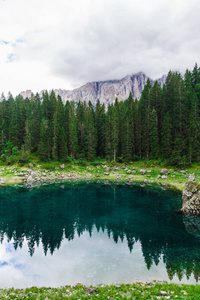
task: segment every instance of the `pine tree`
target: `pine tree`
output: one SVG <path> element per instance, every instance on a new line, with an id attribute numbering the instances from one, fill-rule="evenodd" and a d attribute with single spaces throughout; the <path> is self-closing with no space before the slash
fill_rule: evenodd
<path id="1" fill-rule="evenodd" d="M 95 116 L 95 124 L 97 136 L 96 137 L 97 141 L 97 145 L 96 152 L 98 157 L 104 157 L 105 155 L 105 133 L 106 129 L 105 124 L 105 104 L 101 105 L 99 100 L 98 100 L 96 105 Z"/>
<path id="2" fill-rule="evenodd" d="M 66 103 L 66 124 L 67 140 L 68 144 L 67 146 L 69 153 L 69 154 L 72 158 L 76 158 L 77 157 L 78 143 L 77 130 L 77 126 L 75 110 L 75 104 L 72 100 L 71 104 L 68 100 Z"/>
<path id="3" fill-rule="evenodd" d="M 172 145 L 172 126 L 171 119 L 169 111 L 164 118 L 162 129 L 161 141 L 162 149 L 162 155 L 165 159 L 169 159 L 172 153 L 173 146 Z"/>
<path id="4" fill-rule="evenodd" d="M 141 119 L 141 142 L 142 156 L 148 158 L 150 154 L 150 113 L 152 108 L 151 107 L 151 99 L 150 94 L 151 96 L 151 90 L 152 86 L 150 80 L 148 79 L 141 96 L 141 98 L 139 102 L 139 107 L 138 107 Z"/>
<path id="5" fill-rule="evenodd" d="M 106 116 L 106 126 L 105 143 L 105 148 L 106 158 L 107 160 L 111 160 L 113 155 L 112 146 L 112 115 L 113 105 L 110 105 L 109 103 L 108 110 Z"/>
<path id="6" fill-rule="evenodd" d="M 90 161 L 94 160 L 96 155 L 96 132 L 94 116 L 94 111 L 91 102 L 89 102 L 89 105 L 87 110 L 87 114 L 86 131 L 86 151 L 87 159 Z"/>
<path id="7" fill-rule="evenodd" d="M 41 160 L 45 161 L 46 160 L 50 159 L 51 150 L 50 143 L 50 136 L 49 125 L 49 121 L 44 118 L 43 118 L 41 123 L 40 134 L 40 139 L 38 152 Z"/>
<path id="8" fill-rule="evenodd" d="M 150 157 L 152 158 L 156 158 L 156 160 L 159 156 L 159 140 L 158 136 L 157 121 L 157 117 L 156 110 L 153 108 L 152 112 L 150 114 Z"/>
<path id="9" fill-rule="evenodd" d="M 113 159 L 115 162 L 118 151 L 119 137 L 119 116 L 118 103 L 118 99 L 116 98 L 114 106 L 112 112 L 111 127 L 112 125 L 111 138 L 111 142 L 113 154 Z"/>
<path id="10" fill-rule="evenodd" d="M 200 113 L 198 105 L 198 100 L 196 95 L 195 94 L 193 95 L 191 111 L 189 118 L 189 160 L 190 162 L 195 161 L 199 161 L 200 159 L 200 116 L 199 118 Z"/>

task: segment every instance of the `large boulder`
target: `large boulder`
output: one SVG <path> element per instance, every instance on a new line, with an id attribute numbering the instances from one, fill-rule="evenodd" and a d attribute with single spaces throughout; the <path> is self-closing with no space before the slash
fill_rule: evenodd
<path id="1" fill-rule="evenodd" d="M 188 214 L 195 214 L 199 215 L 200 213 L 200 183 L 196 182 L 197 181 L 192 180 L 188 180 L 185 185 L 185 187 L 182 193 L 182 211 Z M 191 178 L 193 179 L 193 177 Z"/>

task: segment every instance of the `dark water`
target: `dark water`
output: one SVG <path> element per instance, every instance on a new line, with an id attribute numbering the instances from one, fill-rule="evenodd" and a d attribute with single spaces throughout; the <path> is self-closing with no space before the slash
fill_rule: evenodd
<path id="1" fill-rule="evenodd" d="M 180 194 L 159 190 L 147 190 L 141 187 L 77 184 L 62 185 L 43 187 L 29 191 L 24 188 L 0 188 L 0 287 L 51 286 L 58 286 L 80 282 L 84 284 L 117 283 L 124 283 L 136 281 L 164 280 L 178 282 L 195 283 L 200 275 L 200 224 L 197 219 L 187 218 L 175 212 L 181 207 L 181 198 Z"/>

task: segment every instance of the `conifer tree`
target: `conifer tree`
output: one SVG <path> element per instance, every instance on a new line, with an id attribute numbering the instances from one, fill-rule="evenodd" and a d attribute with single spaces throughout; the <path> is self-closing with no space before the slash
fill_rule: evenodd
<path id="1" fill-rule="evenodd" d="M 50 143 L 50 137 L 49 124 L 49 120 L 46 120 L 44 117 L 41 122 L 40 135 L 40 139 L 38 153 L 39 153 L 40 159 L 44 161 L 50 159 L 51 150 Z"/>
<path id="2" fill-rule="evenodd" d="M 172 126 L 170 114 L 168 111 L 165 117 L 164 117 L 162 129 L 161 140 L 162 150 L 162 154 L 163 158 L 168 159 L 169 159 L 172 153 L 172 146 L 173 148 L 172 141 Z"/>
<path id="3" fill-rule="evenodd" d="M 159 156 L 159 141 L 158 136 L 157 121 L 157 117 L 156 110 L 153 108 L 152 112 L 150 114 L 150 157 L 153 158 L 158 158 Z"/>
<path id="4" fill-rule="evenodd" d="M 111 127 L 112 125 L 111 138 L 112 140 L 111 145 L 112 143 L 113 159 L 115 162 L 117 154 L 118 153 L 119 137 L 119 114 L 118 105 L 119 107 L 118 99 L 116 98 L 114 106 L 112 112 Z"/>
<path id="5" fill-rule="evenodd" d="M 198 105 L 198 100 L 196 95 L 194 93 L 192 101 L 192 105 L 190 114 L 189 119 L 189 160 L 190 162 L 195 161 L 199 161 L 200 159 L 200 113 Z"/>
<path id="6" fill-rule="evenodd" d="M 77 157 L 78 143 L 77 130 L 77 126 L 75 110 L 75 104 L 72 100 L 72 102 L 67 101 L 66 104 L 66 123 L 67 129 L 66 127 L 67 136 L 67 140 L 68 144 L 67 146 L 69 154 L 72 158 L 76 158 Z"/>
<path id="7" fill-rule="evenodd" d="M 106 126 L 105 145 L 106 158 L 107 160 L 111 160 L 113 156 L 112 145 L 112 115 L 113 105 L 110 105 L 109 103 L 108 110 L 106 116 Z"/>
<path id="8" fill-rule="evenodd" d="M 86 131 L 86 149 L 87 159 L 90 161 L 94 160 L 96 155 L 96 132 L 94 116 L 94 111 L 91 102 L 89 102 L 89 105 L 87 110 L 87 114 Z"/>

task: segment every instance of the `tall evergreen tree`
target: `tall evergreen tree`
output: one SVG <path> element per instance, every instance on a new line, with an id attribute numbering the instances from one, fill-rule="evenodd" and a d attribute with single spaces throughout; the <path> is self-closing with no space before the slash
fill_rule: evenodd
<path id="1" fill-rule="evenodd" d="M 198 105 L 198 100 L 196 95 L 194 93 L 192 101 L 192 105 L 190 114 L 189 119 L 189 160 L 190 162 L 195 161 L 199 161 L 200 159 L 200 113 Z"/>
<path id="2" fill-rule="evenodd" d="M 156 110 L 153 108 L 152 112 L 150 114 L 150 157 L 152 158 L 156 158 L 156 160 L 159 156 L 159 138 L 158 138 L 157 117 Z"/>

